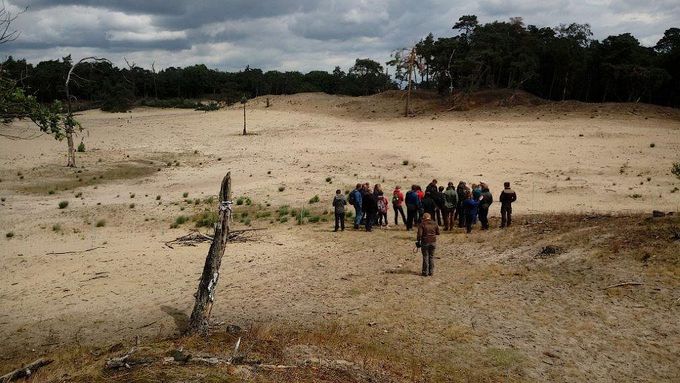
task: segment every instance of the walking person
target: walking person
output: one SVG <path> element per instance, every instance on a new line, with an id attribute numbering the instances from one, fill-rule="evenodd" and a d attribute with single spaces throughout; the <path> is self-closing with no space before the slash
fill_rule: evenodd
<path id="1" fill-rule="evenodd" d="M 488 186 L 485 182 L 481 182 L 480 185 L 481 190 L 479 208 L 479 219 L 481 223 L 481 230 L 489 230 L 488 218 L 488 214 L 490 206 L 493 202 L 493 198 Z"/>
<path id="2" fill-rule="evenodd" d="M 456 190 L 454 187 L 453 182 L 449 182 L 447 187 L 444 193 L 444 200 L 445 198 L 443 214 L 444 212 L 444 231 L 453 230 L 454 227 L 455 215 L 457 211 L 458 201 L 458 195 Z"/>
<path id="3" fill-rule="evenodd" d="M 458 220 L 458 227 L 462 229 L 465 225 L 465 216 L 463 210 L 463 203 L 466 199 L 466 193 L 468 190 L 466 183 L 464 181 L 460 181 L 456 189 L 457 196 L 458 198 L 458 202 L 456 212 Z"/>
<path id="4" fill-rule="evenodd" d="M 378 225 L 381 227 L 388 227 L 388 220 L 387 216 L 388 208 L 388 201 L 383 192 L 380 190 L 377 196 L 378 220 Z"/>
<path id="5" fill-rule="evenodd" d="M 416 247 L 420 247 L 423 258 L 421 276 L 432 276 L 434 269 L 434 256 L 436 245 L 437 236 L 440 234 L 438 225 L 431 219 L 431 215 L 428 213 L 424 213 L 422 223 L 418 226 L 417 235 Z"/>
<path id="6" fill-rule="evenodd" d="M 474 219 L 477 217 L 478 211 L 479 201 L 473 198 L 470 191 L 466 191 L 466 195 L 465 199 L 463 203 L 463 215 L 465 219 L 465 225 L 467 233 L 471 233 Z"/>
<path id="7" fill-rule="evenodd" d="M 395 226 L 398 225 L 399 214 L 401 214 L 402 220 L 406 225 L 406 219 L 405 214 L 403 208 L 404 199 L 404 195 L 401 190 L 400 186 L 397 185 L 393 191 L 392 204 L 394 211 L 394 216 Z"/>
<path id="8" fill-rule="evenodd" d="M 348 198 L 350 204 L 354 207 L 355 211 L 354 224 L 354 230 L 359 229 L 359 225 L 360 225 L 363 214 L 362 204 L 363 204 L 362 184 L 358 183 L 355 189 L 350 193 Z"/>
<path id="9" fill-rule="evenodd" d="M 343 232 L 345 228 L 345 207 L 347 203 L 345 197 L 339 189 L 338 189 L 333 200 L 332 204 L 334 208 L 335 218 L 335 227 L 334 231 L 337 232 L 340 227 Z"/>
<path id="10" fill-rule="evenodd" d="M 504 189 L 501 193 L 499 199 L 501 203 L 501 228 L 510 227 L 512 220 L 512 203 L 516 201 L 516 193 L 510 187 L 510 182 L 504 182 Z"/>
<path id="11" fill-rule="evenodd" d="M 407 230 L 411 230 L 413 228 L 414 222 L 417 222 L 417 218 L 418 212 L 420 208 L 420 200 L 417 193 L 417 189 L 416 185 L 412 185 L 410 190 L 406 193 L 405 200 L 406 205 L 407 209 L 407 215 L 406 226 Z"/>

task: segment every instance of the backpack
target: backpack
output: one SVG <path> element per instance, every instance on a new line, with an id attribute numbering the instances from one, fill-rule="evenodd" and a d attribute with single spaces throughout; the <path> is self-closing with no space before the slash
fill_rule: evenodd
<path id="1" fill-rule="evenodd" d="M 393 193 L 393 195 L 392 202 L 393 206 L 397 206 L 399 203 L 399 197 L 397 193 Z"/>
<path id="2" fill-rule="evenodd" d="M 379 212 L 384 213 L 388 212 L 387 211 L 387 207 L 386 198 L 382 197 L 379 197 L 377 203 L 378 208 Z"/>
<path id="3" fill-rule="evenodd" d="M 352 191 L 349 195 L 348 200 L 348 202 L 350 205 L 354 205 L 356 201 L 356 197 L 355 195 L 356 191 Z"/>

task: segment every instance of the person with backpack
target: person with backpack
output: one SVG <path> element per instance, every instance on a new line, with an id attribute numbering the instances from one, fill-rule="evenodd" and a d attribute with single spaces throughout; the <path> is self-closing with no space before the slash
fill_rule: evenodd
<path id="1" fill-rule="evenodd" d="M 454 226 L 455 215 L 458 204 L 458 195 L 456 190 L 453 185 L 453 182 L 449 182 L 447 187 L 444 193 L 444 207 L 443 211 L 444 217 L 444 231 L 453 230 Z"/>
<path id="2" fill-rule="evenodd" d="M 392 201 L 392 205 L 394 210 L 395 220 L 395 226 L 398 225 L 399 214 L 401 214 L 402 220 L 406 225 L 406 219 L 402 204 L 404 203 L 404 195 L 401 189 L 397 184 L 393 192 Z"/>
<path id="3" fill-rule="evenodd" d="M 332 206 L 334 207 L 335 219 L 335 227 L 334 231 L 337 232 L 340 227 L 343 232 L 345 228 L 345 207 L 347 203 L 345 197 L 339 189 L 338 189 L 333 200 Z"/>
<path id="4" fill-rule="evenodd" d="M 387 213 L 388 209 L 388 199 L 384 195 L 384 194 L 381 190 L 377 195 L 378 220 L 378 225 L 382 227 L 387 227 L 388 225 Z"/>
<path id="5" fill-rule="evenodd" d="M 493 202 L 493 198 L 488 186 L 485 182 L 480 182 L 480 186 L 481 190 L 479 201 L 479 218 L 481 225 L 481 230 L 489 230 L 488 218 L 488 214 L 490 206 Z"/>
<path id="6" fill-rule="evenodd" d="M 417 185 L 412 185 L 410 190 L 406 193 L 405 200 L 407 211 L 406 229 L 410 231 L 413 227 L 414 221 L 418 220 L 417 219 L 418 212 L 420 208 L 420 200 L 417 193 Z"/>
<path id="7" fill-rule="evenodd" d="M 353 206 L 355 210 L 354 225 L 354 229 L 359 229 L 359 225 L 360 225 L 363 214 L 362 204 L 363 204 L 362 188 L 362 184 L 358 183 L 353 191 L 349 195 L 348 200 L 349 204 Z"/>
<path id="8" fill-rule="evenodd" d="M 504 182 L 504 189 L 501 193 L 499 199 L 501 203 L 501 228 L 510 227 L 512 220 L 512 203 L 516 201 L 516 194 L 510 187 L 510 182 Z"/>
<path id="9" fill-rule="evenodd" d="M 478 211 L 479 201 L 473 198 L 471 191 L 466 191 L 466 195 L 463 204 L 463 214 L 465 221 L 466 232 L 471 234 L 474 219 L 477 217 Z"/>

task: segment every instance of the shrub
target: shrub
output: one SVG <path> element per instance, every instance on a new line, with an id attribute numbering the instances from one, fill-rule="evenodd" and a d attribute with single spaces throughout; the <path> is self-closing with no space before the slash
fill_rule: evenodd
<path id="1" fill-rule="evenodd" d="M 251 225 L 251 221 L 250 218 L 246 218 L 243 222 L 246 226 L 250 226 Z"/>
<path id="2" fill-rule="evenodd" d="M 317 203 L 321 200 L 320 199 L 318 195 L 316 195 L 310 199 L 309 202 L 310 204 Z"/>
<path id="3" fill-rule="evenodd" d="M 651 143 L 650 146 L 650 148 L 654 148 L 655 147 L 655 143 Z"/>
<path id="4" fill-rule="evenodd" d="M 1 202 L 5 202 L 6 201 L 6 197 L 1 197 L 0 200 Z"/>
<path id="5" fill-rule="evenodd" d="M 671 169 L 671 173 L 675 175 L 676 177 L 680 178 L 680 162 L 676 163 L 674 163 Z"/>
<path id="6" fill-rule="evenodd" d="M 51 195 L 55 194 L 55 191 L 54 190 L 50 190 L 49 189 L 48 194 Z"/>
<path id="7" fill-rule="evenodd" d="M 353 216 L 353 212 L 351 211 L 347 211 L 346 210 L 345 215 L 348 218 L 352 218 Z"/>
<path id="8" fill-rule="evenodd" d="M 205 205 L 206 204 L 212 205 L 214 202 L 214 197 L 212 196 L 208 197 L 204 200 Z"/>
<path id="9" fill-rule="evenodd" d="M 175 220 L 175 224 L 180 225 L 186 223 L 189 219 L 190 218 L 184 215 L 179 215 Z"/>
<path id="10" fill-rule="evenodd" d="M 313 216 L 311 216 L 308 218 L 308 222 L 312 223 L 316 223 L 320 221 L 321 219 L 321 217 L 317 215 Z"/>
<path id="11" fill-rule="evenodd" d="M 642 195 L 636 193 L 631 195 L 628 197 L 635 199 L 636 199 L 642 198 Z"/>
<path id="12" fill-rule="evenodd" d="M 286 223 L 288 221 L 288 217 L 286 216 L 282 216 L 279 218 L 279 222 L 282 223 Z"/>
<path id="13" fill-rule="evenodd" d="M 11 231 L 6 233 L 6 238 L 10 238 L 14 237 L 14 232 Z"/>
<path id="14" fill-rule="evenodd" d="M 134 203 L 130 203 L 132 204 L 129 204 L 129 208 L 132 209 L 134 209 L 136 205 Z"/>
<path id="15" fill-rule="evenodd" d="M 188 192 L 184 192 L 182 196 L 184 197 L 182 198 L 187 198 L 189 194 Z"/>
<path id="16" fill-rule="evenodd" d="M 409 163 L 409 161 L 407 160 L 403 160 L 402 163 L 402 165 L 407 166 Z"/>
<path id="17" fill-rule="evenodd" d="M 52 225 L 52 231 L 57 232 L 61 231 L 61 229 L 62 229 L 60 224 L 59 223 Z"/>
<path id="18" fill-rule="evenodd" d="M 86 150 L 85 145 L 83 141 L 81 141 L 77 148 L 77 151 L 80 152 L 85 152 Z"/>
<path id="19" fill-rule="evenodd" d="M 81 198 L 82 196 L 82 192 L 79 192 L 75 194 L 75 198 Z"/>
<path id="20" fill-rule="evenodd" d="M 219 103 L 212 101 L 211 100 L 208 104 L 204 104 L 200 103 L 196 106 L 195 110 L 208 112 L 209 111 L 215 111 L 220 109 Z"/>
<path id="21" fill-rule="evenodd" d="M 59 209 L 66 209 L 64 208 L 68 207 L 69 203 L 68 201 L 60 201 L 58 205 Z"/>
<path id="22" fill-rule="evenodd" d="M 216 212 L 210 211 L 204 211 L 193 218 L 196 222 L 196 227 L 213 227 L 218 220 L 219 216 Z"/>
<path id="23" fill-rule="evenodd" d="M 332 177 L 328 177 L 324 180 L 328 183 L 330 183 L 332 181 Z"/>
<path id="24" fill-rule="evenodd" d="M 279 186 L 278 189 L 279 192 L 283 192 L 285 190 L 285 186 Z"/>
<path id="25" fill-rule="evenodd" d="M 130 196 L 130 198 L 135 198 L 135 194 L 133 193 L 131 193 Z"/>
<path id="26" fill-rule="evenodd" d="M 243 205 L 245 201 L 245 197 L 239 197 L 236 202 L 236 204 L 240 206 L 241 205 Z"/>
<path id="27" fill-rule="evenodd" d="M 96 227 L 104 227 L 106 225 L 106 221 L 105 219 L 101 219 L 96 222 Z"/>
<path id="28" fill-rule="evenodd" d="M 261 218 L 267 218 L 271 216 L 271 212 L 269 211 L 264 211 L 256 214 L 256 218 L 260 219 Z"/>
<path id="29" fill-rule="evenodd" d="M 161 196 L 159 195 L 157 195 L 156 198 L 156 200 L 161 200 Z"/>
<path id="30" fill-rule="evenodd" d="M 279 216 L 285 216 L 289 214 L 290 210 L 290 209 L 288 205 L 281 205 L 277 211 L 277 212 Z"/>

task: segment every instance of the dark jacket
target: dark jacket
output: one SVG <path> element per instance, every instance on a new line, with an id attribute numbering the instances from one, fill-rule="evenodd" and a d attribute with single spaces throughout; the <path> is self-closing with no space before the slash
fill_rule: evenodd
<path id="1" fill-rule="evenodd" d="M 422 209 L 423 209 L 425 213 L 430 213 L 430 214 L 434 219 L 435 215 L 435 211 L 437 206 L 435 201 L 432 197 L 431 194 L 427 193 L 423 199 L 422 202 Z"/>
<path id="2" fill-rule="evenodd" d="M 436 236 L 440 234 L 438 225 L 434 220 L 430 219 L 431 220 L 425 220 L 418 226 L 417 237 L 417 241 L 420 241 L 422 245 L 436 244 Z"/>
<path id="3" fill-rule="evenodd" d="M 493 202 L 493 198 L 491 192 L 487 189 L 483 189 L 481 195 L 480 206 L 483 208 L 488 209 Z"/>
<path id="4" fill-rule="evenodd" d="M 333 200 L 332 204 L 334 208 L 334 212 L 337 214 L 344 214 L 345 210 L 345 206 L 347 203 L 346 199 L 345 199 L 344 195 L 340 194 L 336 194 Z"/>
<path id="5" fill-rule="evenodd" d="M 354 203 L 352 205 L 356 207 L 356 208 L 360 208 L 362 207 L 363 197 L 361 190 L 357 189 L 355 189 L 349 194 L 352 194 L 354 199 Z"/>
<path id="6" fill-rule="evenodd" d="M 417 208 L 421 207 L 420 206 L 420 200 L 416 192 L 412 190 L 409 190 L 406 194 L 405 198 L 405 202 L 407 206 L 411 206 Z"/>
<path id="7" fill-rule="evenodd" d="M 500 200 L 502 206 L 509 206 L 514 202 L 516 201 L 516 193 L 510 188 L 505 188 L 501 193 L 499 198 L 499 202 Z"/>
<path id="8" fill-rule="evenodd" d="M 458 203 L 461 207 L 462 205 L 462 204 L 465 199 L 467 189 L 466 185 L 462 182 L 460 182 L 457 187 L 456 191 L 458 198 Z"/>
<path id="9" fill-rule="evenodd" d="M 464 214 L 470 217 L 474 217 L 477 216 L 479 203 L 477 200 L 471 198 L 469 199 L 464 200 L 463 204 Z"/>
<path id="10" fill-rule="evenodd" d="M 367 192 L 363 194 L 362 199 L 362 210 L 368 214 L 374 214 L 378 212 L 378 209 L 376 197 L 371 192 Z"/>

